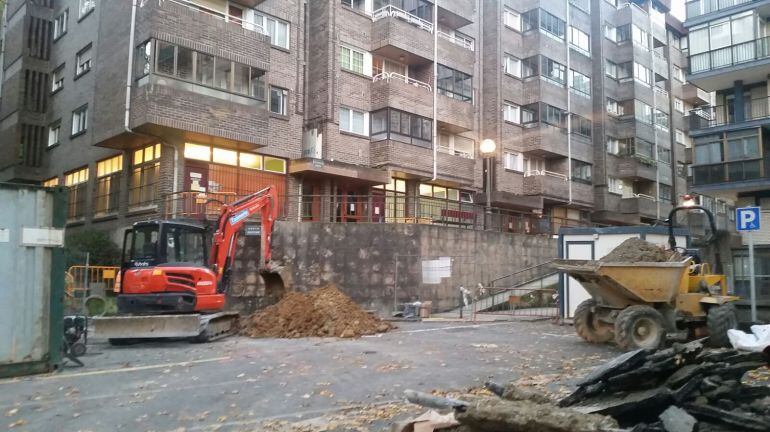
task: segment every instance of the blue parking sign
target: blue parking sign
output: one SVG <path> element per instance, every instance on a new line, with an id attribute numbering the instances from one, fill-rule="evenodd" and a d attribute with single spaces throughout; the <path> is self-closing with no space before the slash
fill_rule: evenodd
<path id="1" fill-rule="evenodd" d="M 760 229 L 760 207 L 745 207 L 736 209 L 736 229 L 739 231 L 755 231 Z"/>

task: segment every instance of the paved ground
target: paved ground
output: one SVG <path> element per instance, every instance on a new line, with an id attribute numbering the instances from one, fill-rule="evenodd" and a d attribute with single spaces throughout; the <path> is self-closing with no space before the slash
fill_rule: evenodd
<path id="1" fill-rule="evenodd" d="M 13 430 L 48 431 L 181 431 L 218 430 L 222 431 L 323 430 L 331 424 L 334 430 L 376 431 L 385 429 L 392 417 L 404 418 L 420 411 L 399 401 L 404 390 L 467 389 L 481 386 L 488 379 L 504 382 L 512 380 L 556 393 L 568 391 L 569 382 L 600 362 L 618 353 L 612 347 L 587 344 L 575 336 L 571 326 L 559 326 L 546 321 L 520 322 L 472 324 L 459 323 L 401 323 L 399 329 L 387 334 L 353 340 L 311 338 L 291 340 L 232 338 L 199 346 L 180 341 L 113 347 L 100 342 L 90 345 L 84 368 L 67 368 L 59 374 L 0 381 L 0 424 Z"/>

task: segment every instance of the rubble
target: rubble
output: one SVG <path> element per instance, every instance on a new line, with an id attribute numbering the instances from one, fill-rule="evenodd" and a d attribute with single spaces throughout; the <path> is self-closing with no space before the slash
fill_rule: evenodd
<path id="1" fill-rule="evenodd" d="M 504 385 L 488 382 L 485 388 L 498 397 L 445 399 L 429 395 L 423 398 L 415 391 L 406 396 L 410 402 L 439 409 L 453 409 L 459 426 L 446 432 L 542 431 L 555 432 L 624 430 L 634 432 L 770 431 L 770 386 L 742 383 L 746 372 L 770 366 L 770 356 L 765 353 L 739 351 L 732 349 L 709 349 L 699 340 L 658 350 L 638 350 L 625 353 L 596 368 L 577 383 L 578 387 L 573 393 L 555 403 L 544 395 L 518 388 L 513 384 Z"/>
<path id="2" fill-rule="evenodd" d="M 315 337 L 339 337 L 346 338 L 385 332 L 391 329 L 391 325 L 370 314 L 364 310 L 335 286 L 331 284 L 306 293 L 289 292 L 277 303 L 241 320 L 241 333 L 254 338 L 265 337 L 288 338 Z"/>
<path id="3" fill-rule="evenodd" d="M 681 256 L 675 251 L 666 250 L 654 244 L 648 242 L 639 238 L 634 237 L 626 240 L 598 261 L 605 262 L 662 262 L 677 261 L 681 260 Z"/>

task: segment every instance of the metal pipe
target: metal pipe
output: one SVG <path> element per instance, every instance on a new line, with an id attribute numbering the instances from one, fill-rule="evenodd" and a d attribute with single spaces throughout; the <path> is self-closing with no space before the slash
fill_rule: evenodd
<path id="1" fill-rule="evenodd" d="M 567 157 L 568 167 L 568 201 L 567 205 L 571 205 L 573 202 L 573 191 L 572 168 L 572 151 L 571 106 L 571 92 L 569 84 L 570 62 L 571 57 L 570 56 L 569 37 L 565 35 L 565 41 L 567 44 L 566 56 L 567 76 L 567 147 L 568 153 Z M 570 25 L 570 9 L 569 0 L 565 0 L 566 10 L 565 28 L 569 31 Z"/>
<path id="2" fill-rule="evenodd" d="M 132 78 L 134 55 L 135 31 L 136 24 L 137 0 L 132 0 L 131 17 L 129 40 L 129 48 L 127 69 L 126 82 L 125 110 L 124 119 L 124 127 L 125 131 L 130 133 L 134 132 L 129 128 L 130 122 L 131 94 L 132 88 Z"/>
<path id="3" fill-rule="evenodd" d="M 438 21 L 437 16 L 437 2 L 434 1 L 433 8 L 433 55 L 434 59 L 433 64 L 433 84 L 432 88 L 433 92 L 433 116 L 432 127 L 433 149 L 433 173 L 431 181 L 435 181 L 437 178 L 437 159 L 438 141 L 437 112 L 438 90 L 437 85 L 438 75 L 437 64 L 438 49 L 437 45 L 438 41 L 438 34 L 437 25 Z"/>

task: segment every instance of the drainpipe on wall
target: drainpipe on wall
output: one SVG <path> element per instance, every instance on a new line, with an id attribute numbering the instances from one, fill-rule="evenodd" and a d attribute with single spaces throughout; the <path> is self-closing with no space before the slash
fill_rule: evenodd
<path id="1" fill-rule="evenodd" d="M 437 179 L 437 150 L 438 146 L 437 109 L 437 78 L 438 80 L 437 59 L 438 49 L 437 45 L 438 41 L 437 16 L 437 4 L 434 0 L 433 9 L 433 54 L 434 58 L 433 67 L 433 116 L 432 127 L 433 149 L 433 173 L 431 183 Z"/>
<path id="2" fill-rule="evenodd" d="M 571 124 L 571 92 L 569 84 L 570 62 L 569 32 L 570 24 L 570 9 L 569 0 L 565 0 L 566 10 L 566 19 L 565 26 L 567 30 L 567 35 L 565 35 L 567 47 L 566 53 L 567 73 L 567 133 L 568 155 L 568 174 L 567 178 L 568 184 L 568 201 L 567 205 L 571 205 L 573 202 L 573 191 L 572 168 L 572 141 L 571 137 L 572 133 Z"/>

